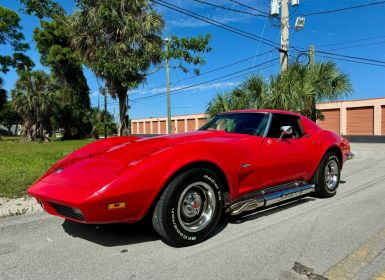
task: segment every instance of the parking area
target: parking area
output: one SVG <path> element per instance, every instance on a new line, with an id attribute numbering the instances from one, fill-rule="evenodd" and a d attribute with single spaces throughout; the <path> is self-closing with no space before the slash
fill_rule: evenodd
<path id="1" fill-rule="evenodd" d="M 356 153 L 355 159 L 347 162 L 342 174 L 340 187 L 336 196 L 329 199 L 320 199 L 308 197 L 265 210 L 221 221 L 217 231 L 209 240 L 195 246 L 184 248 L 173 248 L 163 244 L 149 224 L 125 225 L 82 225 L 66 221 L 42 213 L 0 219 L 0 279 L 189 279 L 364 279 L 385 279 L 385 143 L 353 143 L 352 148 Z"/>

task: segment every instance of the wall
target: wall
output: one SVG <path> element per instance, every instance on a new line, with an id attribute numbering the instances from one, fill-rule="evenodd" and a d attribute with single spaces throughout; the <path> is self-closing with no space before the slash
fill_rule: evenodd
<path id="1" fill-rule="evenodd" d="M 385 98 L 377 98 L 371 99 L 331 102 L 317 103 L 317 108 L 321 110 L 325 117 L 325 121 L 316 121 L 322 128 L 334 131 L 342 135 L 385 135 Z M 156 118 L 136 119 L 131 121 L 133 134 L 167 134 L 166 117 Z M 184 115 L 172 117 L 172 132 L 175 133 L 187 132 L 196 130 L 208 121 L 206 114 L 196 114 L 194 115 Z"/>

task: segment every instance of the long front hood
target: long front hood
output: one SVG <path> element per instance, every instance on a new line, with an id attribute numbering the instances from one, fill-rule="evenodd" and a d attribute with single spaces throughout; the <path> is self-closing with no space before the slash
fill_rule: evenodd
<path id="1" fill-rule="evenodd" d="M 58 184 L 62 186 L 68 186 L 69 189 L 80 189 L 85 190 L 89 193 L 95 192 L 117 179 L 121 173 L 131 168 L 133 168 L 142 161 L 154 155 L 170 149 L 176 145 L 180 145 L 202 141 L 217 142 L 234 141 L 234 138 L 243 139 L 245 136 L 220 132 L 206 131 L 199 131 L 197 132 L 150 138 L 138 138 L 132 141 L 123 141 L 124 138 L 111 139 L 114 145 L 108 145 L 102 140 L 100 143 L 96 142 L 77 151 L 54 166 L 47 175 L 43 177 L 40 181 L 53 185 Z"/>

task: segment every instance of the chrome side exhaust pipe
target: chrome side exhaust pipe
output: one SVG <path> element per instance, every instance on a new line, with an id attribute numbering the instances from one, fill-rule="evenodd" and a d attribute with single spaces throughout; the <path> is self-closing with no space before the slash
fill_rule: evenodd
<path id="1" fill-rule="evenodd" d="M 315 185 L 303 185 L 286 189 L 250 198 L 233 203 L 226 211 L 231 215 L 238 215 L 245 211 L 251 211 L 261 207 L 268 206 L 281 202 L 310 193 L 315 191 Z"/>

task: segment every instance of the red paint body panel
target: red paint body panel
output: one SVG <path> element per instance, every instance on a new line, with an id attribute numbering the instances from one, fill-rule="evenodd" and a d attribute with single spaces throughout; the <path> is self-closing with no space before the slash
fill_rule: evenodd
<path id="1" fill-rule="evenodd" d="M 71 216 L 61 215 L 53 208 L 52 203 L 80 210 L 85 219 L 77 222 L 91 223 L 135 222 L 141 219 L 148 211 L 160 193 L 172 176 L 185 166 L 199 162 L 205 162 L 214 165 L 223 172 L 228 184 L 231 201 L 253 191 L 291 181 L 302 180 L 310 182 L 323 156 L 327 150 L 334 147 L 340 151 L 344 162 L 350 151 L 350 146 L 346 139 L 332 132 L 320 129 L 314 122 L 301 115 L 301 123 L 305 134 L 302 138 L 280 140 L 272 138 L 216 131 L 202 131 L 150 138 L 128 137 L 115 137 L 94 142 L 76 151 L 57 163 L 28 189 L 28 193 L 38 199 L 48 213 L 73 219 Z M 239 112 L 300 115 L 294 113 L 275 110 L 244 110 Z M 126 202 L 126 208 L 107 210 L 108 203 Z"/>

